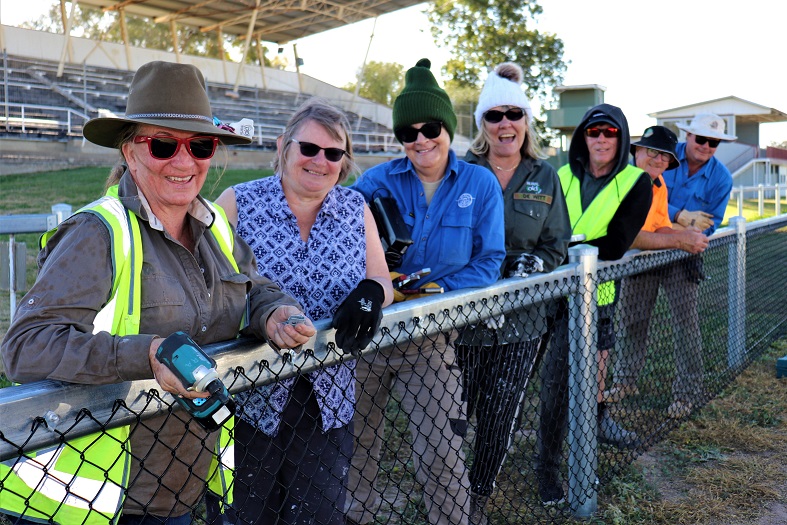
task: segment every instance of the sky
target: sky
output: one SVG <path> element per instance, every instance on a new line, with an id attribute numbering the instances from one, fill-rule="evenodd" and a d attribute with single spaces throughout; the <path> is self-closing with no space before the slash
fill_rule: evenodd
<path id="1" fill-rule="evenodd" d="M 787 78 L 782 65 L 787 48 L 784 23 L 787 18 L 787 2 L 776 0 L 717 1 L 699 0 L 606 0 L 599 2 L 584 0 L 538 0 L 544 11 L 536 20 L 534 28 L 555 34 L 564 41 L 564 59 L 567 64 L 563 85 L 597 84 L 605 87 L 605 102 L 621 107 L 629 121 L 631 132 L 635 135 L 656 122 L 647 114 L 731 95 L 787 113 Z M 378 17 L 376 25 L 371 19 L 297 41 L 298 54 L 303 60 L 302 72 L 339 87 L 354 81 L 368 51 L 368 61 L 397 62 L 408 68 L 424 57 L 432 60 L 432 70 L 437 76 L 451 53 L 434 43 L 425 11 L 425 4 Z M 15 25 L 45 13 L 54 0 L 0 0 L 0 22 Z M 761 146 L 787 140 L 786 123 L 761 125 Z M 540 101 L 533 101 L 534 111 L 540 115 Z M 292 54 L 292 46 L 285 46 L 285 53 Z"/>

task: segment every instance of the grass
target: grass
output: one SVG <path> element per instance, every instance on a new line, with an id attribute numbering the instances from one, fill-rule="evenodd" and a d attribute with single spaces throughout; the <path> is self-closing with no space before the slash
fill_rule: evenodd
<path id="1" fill-rule="evenodd" d="M 749 222 L 760 219 L 770 217 L 775 215 L 775 199 L 764 199 L 764 215 L 759 215 L 758 199 L 749 199 L 743 201 L 743 217 Z M 722 226 L 727 226 L 731 217 L 738 216 L 738 212 L 737 201 L 731 199 L 728 204 L 726 209 Z M 782 213 L 787 213 L 787 203 L 781 202 L 781 209 Z"/>
<path id="2" fill-rule="evenodd" d="M 786 502 L 785 493 L 785 455 L 787 451 L 787 379 L 775 379 L 774 360 L 787 354 L 787 339 L 781 339 L 772 345 L 718 397 L 603 488 L 600 498 L 599 520 L 589 523 L 622 524 L 694 524 L 698 525 L 747 524 L 775 525 L 785 523 L 785 517 L 770 509 Z"/>

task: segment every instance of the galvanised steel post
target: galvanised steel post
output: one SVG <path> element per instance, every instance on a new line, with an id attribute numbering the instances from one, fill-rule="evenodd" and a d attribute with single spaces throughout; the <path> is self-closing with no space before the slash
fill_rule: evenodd
<path id="1" fill-rule="evenodd" d="M 745 356 L 746 312 L 746 221 L 744 217 L 739 216 L 730 218 L 729 226 L 736 230 L 736 242 L 728 244 L 728 320 L 729 324 L 728 335 L 728 368 L 733 369 L 742 365 Z"/>
<path id="2" fill-rule="evenodd" d="M 587 245 L 580 245 L 569 249 L 569 263 L 578 263 L 576 273 L 578 287 L 576 292 L 569 295 L 569 370 L 568 385 L 569 399 L 568 444 L 569 448 L 568 467 L 568 500 L 572 513 L 579 518 L 591 517 L 597 509 L 597 394 L 598 388 L 597 377 L 596 318 L 596 302 L 598 248 Z"/>

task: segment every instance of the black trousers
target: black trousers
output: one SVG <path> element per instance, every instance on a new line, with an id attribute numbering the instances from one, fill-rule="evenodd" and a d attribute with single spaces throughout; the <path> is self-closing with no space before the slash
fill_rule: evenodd
<path id="1" fill-rule="evenodd" d="M 522 402 L 530 376 L 538 357 L 541 337 L 527 341 L 493 346 L 457 346 L 457 356 L 463 373 L 464 397 L 467 402 L 468 418 L 476 413 L 476 433 L 473 447 L 474 458 L 469 470 L 469 480 L 472 493 L 484 496 L 491 496 L 495 485 L 495 481 L 504 461 L 517 425 Z"/>
<path id="2" fill-rule="evenodd" d="M 272 525 L 344 525 L 344 507 L 346 495 L 346 479 L 353 450 L 353 435 L 350 425 L 325 432 L 321 430 L 321 417 L 311 384 L 305 377 L 300 377 L 295 384 L 290 398 L 284 410 L 278 436 L 268 436 L 242 420 L 237 420 L 234 434 L 236 466 L 232 507 L 225 518 L 225 523 Z"/>

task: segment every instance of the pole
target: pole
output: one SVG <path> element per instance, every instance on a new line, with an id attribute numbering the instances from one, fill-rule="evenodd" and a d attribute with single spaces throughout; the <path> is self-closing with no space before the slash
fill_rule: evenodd
<path id="1" fill-rule="evenodd" d="M 364 77 L 368 57 L 374 36 L 377 22 L 378 18 L 374 17 L 373 26 L 372 31 L 370 35 L 365 56 L 360 70 L 357 77 L 353 98 L 350 105 L 350 110 L 354 111 L 356 100 L 358 98 L 359 94 L 360 87 Z M 360 127 L 360 120 L 359 118 L 358 126 Z"/>
<path id="2" fill-rule="evenodd" d="M 597 509 L 597 399 L 598 383 L 597 379 L 596 310 L 597 266 L 598 248 L 587 245 L 580 245 L 569 249 L 569 263 L 578 263 L 577 271 L 578 290 L 569 296 L 569 355 L 570 367 L 568 381 L 569 400 L 568 441 L 569 454 L 568 461 L 568 501 L 575 518 L 590 518 Z"/>
<path id="3" fill-rule="evenodd" d="M 744 364 L 746 348 L 745 342 L 746 338 L 746 223 L 745 217 L 737 216 L 730 219 L 729 226 L 736 230 L 736 242 L 728 244 L 728 281 L 727 290 L 729 326 L 728 333 L 728 367 L 733 370 Z"/>

